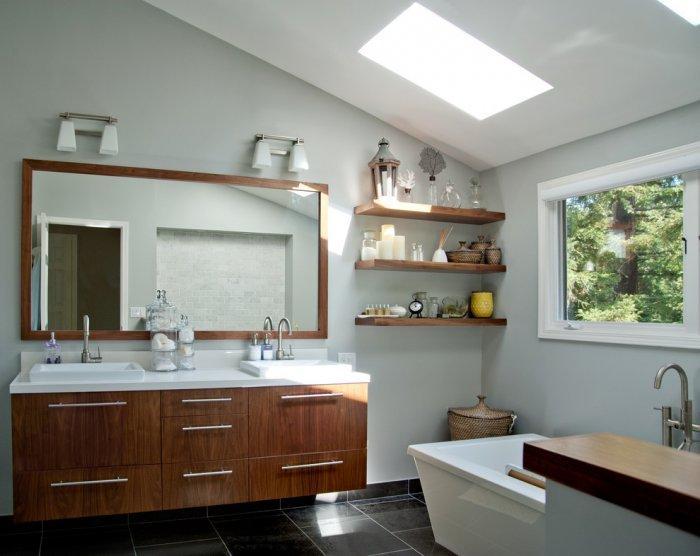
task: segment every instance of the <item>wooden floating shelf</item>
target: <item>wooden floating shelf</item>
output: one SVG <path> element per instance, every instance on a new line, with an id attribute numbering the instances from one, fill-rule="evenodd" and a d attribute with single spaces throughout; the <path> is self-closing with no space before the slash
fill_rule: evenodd
<path id="1" fill-rule="evenodd" d="M 423 204 L 398 202 L 390 206 L 380 204 L 373 202 L 355 207 L 354 211 L 355 215 L 364 215 L 446 222 L 469 224 L 486 224 L 505 220 L 505 213 L 489 211 L 482 209 L 460 209 Z"/>
<path id="2" fill-rule="evenodd" d="M 503 326 L 507 326 L 507 319 L 503 318 L 452 318 L 448 319 L 438 318 L 410 318 L 372 317 L 363 318 L 355 317 L 355 325 L 362 326 L 391 326 L 426 327 L 430 326 L 455 327 L 480 327 Z"/>
<path id="3" fill-rule="evenodd" d="M 355 270 L 375 270 L 408 271 L 444 272 L 478 274 L 497 273 L 506 272 L 506 265 L 501 265 L 462 263 L 445 263 L 426 261 L 412 261 L 379 259 L 364 261 L 356 261 L 355 266 Z"/>

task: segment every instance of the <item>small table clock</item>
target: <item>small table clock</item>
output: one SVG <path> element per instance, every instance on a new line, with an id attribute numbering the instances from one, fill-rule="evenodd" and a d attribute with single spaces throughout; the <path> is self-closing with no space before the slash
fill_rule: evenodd
<path id="1" fill-rule="evenodd" d="M 422 313 L 424 306 L 422 302 L 418 300 L 413 300 L 408 306 L 410 314 L 409 319 L 415 316 L 418 318 L 422 318 Z"/>

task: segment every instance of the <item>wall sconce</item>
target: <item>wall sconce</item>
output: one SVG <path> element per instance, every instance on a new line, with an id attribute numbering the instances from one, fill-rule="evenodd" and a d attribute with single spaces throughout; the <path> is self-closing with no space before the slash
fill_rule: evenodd
<path id="1" fill-rule="evenodd" d="M 119 121 L 114 116 L 106 116 L 78 113 L 64 112 L 59 114 L 61 121 L 56 150 L 67 152 L 76 152 L 76 142 L 75 135 L 77 134 L 97 137 L 101 137 L 99 153 L 105 155 L 118 155 L 118 141 L 116 123 Z M 102 132 L 83 129 L 75 130 L 74 119 L 106 122 Z"/>
<path id="2" fill-rule="evenodd" d="M 284 156 L 289 155 L 289 161 L 288 170 L 291 172 L 297 172 L 310 169 L 305 149 L 303 138 L 258 133 L 256 136 L 256 142 L 252 164 L 253 168 L 260 169 L 270 167 L 272 163 L 271 158 L 272 154 Z M 289 149 L 271 148 L 269 140 L 287 142 L 291 142 L 293 146 Z"/>
<path id="3" fill-rule="evenodd" d="M 68 119 L 64 119 L 61 121 L 57 144 L 57 150 L 67 152 L 76 152 L 76 143 L 74 122 Z"/>

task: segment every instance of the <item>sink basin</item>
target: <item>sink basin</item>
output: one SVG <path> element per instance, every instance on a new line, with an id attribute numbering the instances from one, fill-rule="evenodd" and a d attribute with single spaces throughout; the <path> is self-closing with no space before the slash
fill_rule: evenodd
<path id="1" fill-rule="evenodd" d="M 34 382 L 53 382 L 78 381 L 128 381 L 144 379 L 144 370 L 139 364 L 131 362 L 119 362 L 117 363 L 77 363 L 55 364 L 37 364 L 32 367 L 29 373 L 29 381 Z"/>
<path id="2" fill-rule="evenodd" d="M 332 361 L 324 360 L 272 360 L 268 361 L 241 361 L 241 370 L 263 378 L 291 378 L 303 376 L 306 377 L 316 374 L 341 373 L 347 373 L 352 372 L 352 366 L 348 364 L 343 364 Z"/>

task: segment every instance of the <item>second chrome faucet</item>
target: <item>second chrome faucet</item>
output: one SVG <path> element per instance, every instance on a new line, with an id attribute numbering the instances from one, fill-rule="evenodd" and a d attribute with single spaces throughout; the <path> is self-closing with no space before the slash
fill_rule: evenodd
<path id="1" fill-rule="evenodd" d="M 286 330 L 291 337 L 292 331 L 290 322 L 285 316 L 279 321 L 278 328 L 278 344 L 276 354 L 276 359 L 281 360 L 289 360 L 294 359 L 294 354 L 293 356 L 291 345 L 289 347 L 289 353 L 286 353 L 282 346 L 282 329 L 283 325 L 286 325 Z"/>
<path id="2" fill-rule="evenodd" d="M 283 331 L 282 332 L 283 325 L 286 325 L 286 330 L 291 337 L 292 331 L 290 322 L 286 317 L 282 317 L 278 324 L 277 332 L 278 334 L 278 343 L 275 358 L 278 360 L 293 360 L 295 357 L 293 353 L 291 343 L 288 347 L 288 352 L 285 351 L 282 345 Z M 271 317 L 267 316 L 264 320 L 263 331 L 273 331 L 273 323 Z"/>

